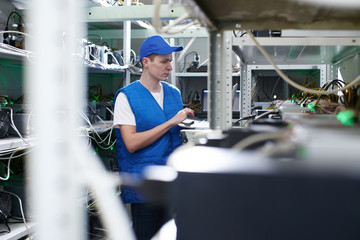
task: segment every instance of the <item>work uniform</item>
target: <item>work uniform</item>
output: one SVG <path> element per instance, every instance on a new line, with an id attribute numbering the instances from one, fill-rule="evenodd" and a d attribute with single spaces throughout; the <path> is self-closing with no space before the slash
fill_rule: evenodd
<path id="1" fill-rule="evenodd" d="M 131 84 L 117 91 L 115 100 L 120 92 L 124 94 L 133 113 L 137 132 L 141 132 L 149 130 L 167 121 L 177 114 L 183 107 L 179 90 L 173 86 L 165 82 L 161 82 L 163 94 L 162 104 L 157 102 L 152 93 L 141 84 L 140 81 L 136 81 Z M 133 153 L 128 152 L 121 136 L 120 129 L 116 127 L 116 143 L 119 171 L 134 174 L 140 176 L 145 167 L 151 165 L 165 165 L 168 157 L 177 147 L 181 145 L 182 141 L 180 134 L 180 127 L 175 126 L 156 141 L 150 145 Z M 138 203 L 145 202 L 144 197 L 140 194 L 132 189 L 122 188 L 121 195 L 125 203 Z M 115 104 L 115 109 L 123 107 L 119 105 L 117 100 Z M 114 125 L 120 125 L 116 121 L 114 116 Z"/>

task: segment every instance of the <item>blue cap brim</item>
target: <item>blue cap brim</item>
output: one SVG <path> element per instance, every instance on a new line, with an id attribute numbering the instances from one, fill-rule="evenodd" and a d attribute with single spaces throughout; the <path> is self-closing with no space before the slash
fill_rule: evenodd
<path id="1" fill-rule="evenodd" d="M 167 43 L 161 36 L 156 35 L 154 36 L 148 37 L 143 43 L 140 48 L 140 60 L 152 54 L 165 55 L 166 55 L 170 54 L 174 52 L 178 52 L 183 50 L 183 46 L 172 46 Z"/>

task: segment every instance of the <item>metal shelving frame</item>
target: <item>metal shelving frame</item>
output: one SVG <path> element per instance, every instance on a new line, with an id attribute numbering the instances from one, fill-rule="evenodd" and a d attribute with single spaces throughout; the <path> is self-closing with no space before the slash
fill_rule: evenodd
<path id="1" fill-rule="evenodd" d="M 209 33 L 210 43 L 209 77 L 208 82 L 209 96 L 209 107 L 210 111 L 208 117 L 211 129 L 218 129 L 225 130 L 231 127 L 231 121 L 226 113 L 227 109 L 231 109 L 231 101 L 229 101 L 229 78 L 225 76 L 231 68 L 231 64 L 225 65 L 228 60 L 227 46 L 253 44 L 250 39 L 237 39 L 231 38 L 226 30 L 265 29 L 328 29 L 333 30 L 337 28 L 342 29 L 360 30 L 359 17 L 355 9 L 339 9 L 339 11 L 330 11 L 322 6 L 313 7 L 289 1 L 283 0 L 271 3 L 258 0 L 249 5 L 249 2 L 232 0 L 222 3 L 217 1 L 189 0 L 185 0 L 186 5 L 193 17 L 200 21 L 203 26 L 206 27 Z M 332 38 L 315 38 L 311 39 L 305 38 L 281 39 L 282 38 L 266 39 L 259 39 L 262 44 L 278 45 L 281 44 L 294 44 L 307 45 L 311 44 L 320 45 L 335 45 L 339 43 L 340 45 L 359 46 L 360 42 L 360 37 Z M 242 114 L 245 115 L 249 113 L 250 101 L 249 91 L 251 91 L 251 67 L 245 67 L 242 71 L 242 98 L 243 110 Z M 330 66 L 321 66 L 322 81 L 330 76 L 335 76 L 336 72 L 331 64 L 327 64 Z M 291 9 L 298 9 L 300 8 L 309 14 L 308 18 L 303 18 L 303 15 L 296 15 Z M 278 16 L 281 12 L 285 17 L 287 13 L 291 18 L 283 18 Z M 316 8 L 320 11 L 311 11 Z"/>

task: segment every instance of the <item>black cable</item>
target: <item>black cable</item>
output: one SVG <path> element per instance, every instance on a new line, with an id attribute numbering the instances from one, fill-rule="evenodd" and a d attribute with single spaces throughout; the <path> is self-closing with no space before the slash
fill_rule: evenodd
<path id="1" fill-rule="evenodd" d="M 99 40 L 93 43 L 95 44 L 101 41 L 102 40 L 102 36 L 97 34 L 89 34 L 84 37 L 86 38 L 90 36 L 94 36 L 99 37 Z"/>
<path id="2" fill-rule="evenodd" d="M 180 72 L 183 72 L 185 68 L 186 63 L 186 59 L 188 55 L 193 54 L 197 55 L 195 56 L 198 57 L 198 53 L 195 51 L 193 51 L 189 53 L 184 56 L 184 63 L 182 68 Z"/>
<path id="3" fill-rule="evenodd" d="M 11 232 L 11 230 L 7 222 L 4 222 L 5 226 L 7 227 L 7 231 L 5 230 L 0 232 L 0 234 L 9 233 Z"/>
<path id="4" fill-rule="evenodd" d="M 8 28 L 9 21 L 12 14 L 14 14 L 18 16 L 23 24 L 25 25 L 23 26 L 26 26 L 25 22 L 20 14 L 15 11 L 14 11 L 10 13 L 7 20 L 6 24 L 6 28 Z"/>
<path id="5" fill-rule="evenodd" d="M 24 25 L 25 26 L 26 26 L 25 22 L 20 14 L 15 11 L 14 11 L 10 13 L 7 19 L 6 25 L 5 27 L 5 31 L 8 31 L 9 30 L 8 25 L 9 25 L 9 21 L 12 15 L 14 14 L 18 16 L 20 20 Z M 9 34 L 8 33 L 4 33 L 3 35 L 4 41 L 7 37 L 8 39 Z M 19 34 L 21 34 L 20 32 Z M 21 23 L 20 24 L 21 26 Z"/>

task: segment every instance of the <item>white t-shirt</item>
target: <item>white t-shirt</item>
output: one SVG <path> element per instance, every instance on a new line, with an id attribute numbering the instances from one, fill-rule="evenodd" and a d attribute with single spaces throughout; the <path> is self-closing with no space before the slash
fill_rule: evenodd
<path id="1" fill-rule="evenodd" d="M 114 117 L 113 124 L 114 128 L 119 128 L 119 125 L 131 125 L 136 126 L 135 116 L 134 115 L 127 98 L 125 94 L 121 92 L 120 92 L 117 97 L 115 101 Z M 161 108 L 163 109 L 163 94 L 164 96 L 162 84 L 160 84 L 161 88 L 160 92 L 151 92 L 151 93 Z"/>

